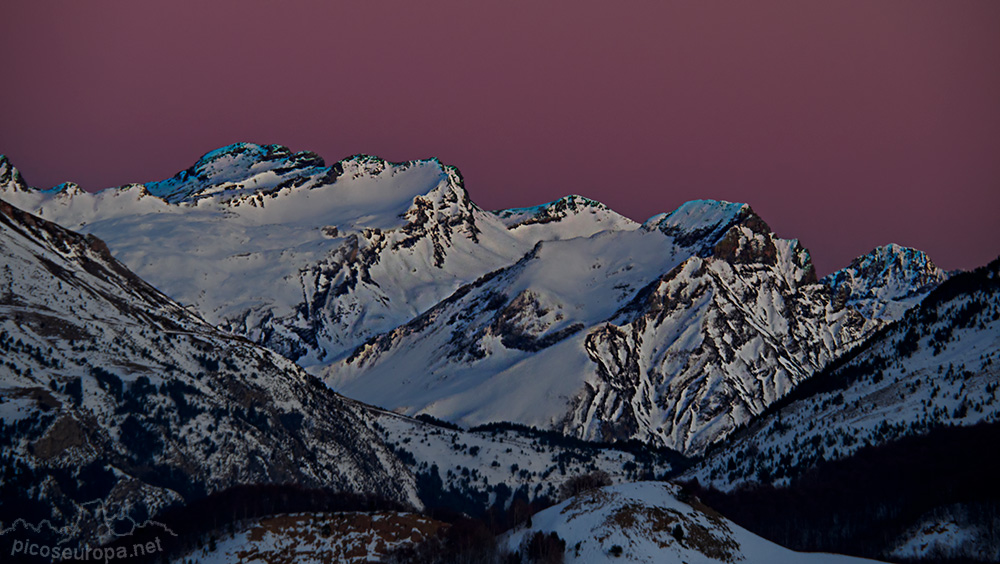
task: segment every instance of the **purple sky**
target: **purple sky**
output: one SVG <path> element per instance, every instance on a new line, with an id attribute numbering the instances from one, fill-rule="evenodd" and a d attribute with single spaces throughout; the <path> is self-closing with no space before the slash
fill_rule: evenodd
<path id="1" fill-rule="evenodd" d="M 639 221 L 690 199 L 713 198 L 749 202 L 781 236 L 798 238 L 811 250 L 821 275 L 878 245 L 893 242 L 925 249 L 942 268 L 970 268 L 1000 254 L 1000 2 L 963 0 L 728 2 L 462 1 L 265 2 L 14 1 L 0 6 L 0 146 L 31 183 L 44 188 L 71 179 L 89 190 L 169 177 L 209 150 L 237 141 L 275 143 L 318 152 L 330 162 L 362 151 L 396 161 L 434 156 L 461 169 L 473 199 L 485 208 L 534 205 L 572 192 L 594 198 Z"/>

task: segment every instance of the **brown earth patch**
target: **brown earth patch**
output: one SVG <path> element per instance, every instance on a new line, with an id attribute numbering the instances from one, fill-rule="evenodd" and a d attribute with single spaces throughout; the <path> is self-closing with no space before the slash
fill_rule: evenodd
<path id="1" fill-rule="evenodd" d="M 617 528 L 623 531 L 633 530 L 640 535 L 659 533 L 648 537 L 663 548 L 676 544 L 696 550 L 709 558 L 725 562 L 735 562 L 740 548 L 738 544 L 731 536 L 731 531 L 713 510 L 697 501 L 699 506 L 708 510 L 705 514 L 712 524 L 711 528 L 703 525 L 691 517 L 673 509 L 631 503 L 624 505 L 608 516 L 602 527 L 606 530 Z M 603 541 L 608 537 L 598 537 Z M 701 508 L 695 508 L 701 513 Z"/>
<path id="2" fill-rule="evenodd" d="M 12 398 L 22 398 L 27 397 L 35 400 L 43 411 L 59 407 L 63 404 L 47 389 L 39 387 L 32 387 L 30 388 L 19 388 L 0 390 L 0 395 Z"/>
<path id="3" fill-rule="evenodd" d="M 12 316 L 19 325 L 26 326 L 37 335 L 44 337 L 54 337 L 67 340 L 86 340 L 93 337 L 87 331 L 68 320 L 34 311 L 19 311 Z"/>
<path id="4" fill-rule="evenodd" d="M 240 562 L 255 561 L 270 564 L 293 564 L 301 559 L 308 558 L 331 562 L 367 562 L 385 555 L 391 550 L 405 544 L 416 544 L 433 536 L 446 524 L 418 514 L 390 512 L 372 513 L 309 513 L 277 516 L 264 519 L 251 528 L 248 535 L 249 547 L 236 553 Z M 269 536 L 282 539 L 269 547 L 255 546 Z"/>
<path id="5" fill-rule="evenodd" d="M 75 419 L 69 416 L 62 416 L 48 430 L 45 435 L 34 443 L 31 447 L 32 453 L 40 458 L 47 459 L 59 456 L 66 450 L 73 447 L 80 447 L 86 445 L 86 437 L 83 430 Z"/>

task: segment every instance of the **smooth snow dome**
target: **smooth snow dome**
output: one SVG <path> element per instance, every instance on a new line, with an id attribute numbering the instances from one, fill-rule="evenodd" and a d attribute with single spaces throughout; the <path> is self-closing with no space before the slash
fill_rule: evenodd
<path id="1" fill-rule="evenodd" d="M 535 232 L 553 235 L 558 238 L 586 237 L 605 230 L 615 231 L 637 229 L 640 224 L 613 211 L 602 203 L 577 195 L 569 195 L 549 203 L 537 206 L 493 211 L 507 227 L 515 230 L 523 237 Z M 547 224 L 558 222 L 561 227 L 554 234 Z"/>
<path id="2" fill-rule="evenodd" d="M 736 562 L 778 564 L 849 564 L 875 561 L 833 554 L 794 552 L 753 534 L 720 515 L 670 484 L 657 482 L 638 482 L 615 485 L 587 491 L 531 516 L 530 526 L 520 525 L 501 540 L 511 550 L 520 550 L 537 531 L 547 535 L 554 532 L 567 544 L 564 555 L 566 563 L 629 562 L 655 564 L 715 564 Z"/>
<path id="3" fill-rule="evenodd" d="M 746 208 L 747 204 L 708 200 L 692 200 L 684 203 L 674 211 L 667 214 L 659 214 L 647 220 L 644 224 L 650 228 L 658 228 L 666 230 L 674 229 L 688 231 L 703 229 L 720 229 L 732 224 Z"/>

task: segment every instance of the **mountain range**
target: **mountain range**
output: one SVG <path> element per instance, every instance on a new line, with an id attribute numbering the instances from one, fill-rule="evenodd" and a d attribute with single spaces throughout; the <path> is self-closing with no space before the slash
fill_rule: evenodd
<path id="1" fill-rule="evenodd" d="M 381 509 L 387 523 L 418 523 L 435 533 L 366 540 L 396 552 L 352 553 L 354 558 L 416 558 L 412 545 L 459 551 L 462 525 L 433 523 L 414 513 L 460 512 L 508 534 L 494 546 L 522 552 L 555 546 L 538 535 L 578 540 L 575 559 L 590 537 L 607 532 L 653 562 L 664 549 L 684 561 L 734 561 L 760 552 L 796 559 L 741 528 L 800 551 L 820 550 L 883 558 L 1000 558 L 990 523 L 1000 499 L 988 476 L 1000 467 L 971 448 L 995 434 L 1000 338 L 997 261 L 973 272 L 944 272 L 920 251 L 889 243 L 818 280 L 807 250 L 795 240 L 783 239 L 747 204 L 698 199 L 639 223 L 576 194 L 534 207 L 487 211 L 472 202 L 458 170 L 434 159 L 396 163 L 361 154 L 327 166 L 319 156 L 274 145 L 240 143 L 212 151 L 170 179 L 88 193 L 69 182 L 45 191 L 30 187 L 10 161 L 0 155 L 0 347 L 4 352 L 0 404 L 3 444 L 0 532 L 43 530 L 49 539 L 114 541 L 166 514 L 163 529 L 209 519 L 247 528 L 224 554 L 245 554 L 245 543 L 261 534 L 303 535 L 306 520 L 237 522 L 197 507 L 254 486 L 286 510 L 311 511 L 313 523 L 335 508 Z M 588 509 L 584 528 L 564 511 L 524 518 L 561 498 L 566 485 L 582 475 L 612 487 L 567 502 Z M 675 515 L 682 532 L 599 525 L 637 512 Z M 696 550 L 689 527 L 736 549 L 723 554 Z M 898 480 L 885 477 L 898 459 L 936 470 Z M 800 511 L 803 496 L 826 502 L 826 516 Z M 691 490 L 740 525 L 704 513 Z M 652 478 L 686 483 L 683 493 L 674 486 L 627 485 Z M 260 508 L 234 507 L 232 513 L 265 517 Z M 344 528 L 372 521 L 360 512 Z M 634 495 L 647 496 L 651 506 L 635 507 Z"/>
<path id="2" fill-rule="evenodd" d="M 360 155 L 328 166 L 313 153 L 293 153 L 284 147 L 237 144 L 208 153 L 190 168 L 165 181 L 86 193 L 67 183 L 46 191 L 31 190 L 7 162 L 0 198 L 67 227 L 98 236 L 132 270 L 221 329 L 248 338 L 295 361 L 347 396 L 409 415 L 424 414 L 470 426 L 503 420 L 550 429 L 589 440 L 637 439 L 695 455 L 755 415 L 808 376 L 895 318 L 947 276 L 921 252 L 892 245 L 880 248 L 818 282 L 807 251 L 795 241 L 778 238 L 748 205 L 716 201 L 694 201 L 638 224 L 589 199 L 572 195 L 542 206 L 487 212 L 472 203 L 457 170 L 433 160 L 395 163 Z"/>
<path id="3" fill-rule="evenodd" d="M 458 503 L 477 510 L 552 496 L 564 479 L 599 467 L 616 481 L 664 475 L 686 466 L 681 455 L 649 453 L 635 445 L 618 447 L 537 435 L 531 429 L 499 428 L 469 432 L 388 413 L 338 395 L 289 360 L 242 337 L 222 331 L 152 287 L 111 256 L 105 243 L 92 235 L 80 235 L 0 201 L 0 288 L 0 348 L 3 352 L 0 416 L 3 452 L 0 462 L 0 535 L 31 535 L 56 544 L 125 542 L 150 528 L 163 535 L 192 534 L 201 546 L 221 520 L 229 523 L 233 515 L 203 505 L 228 507 L 249 494 L 255 507 L 238 506 L 237 514 L 286 507 L 382 508 L 406 523 L 408 511 Z"/>

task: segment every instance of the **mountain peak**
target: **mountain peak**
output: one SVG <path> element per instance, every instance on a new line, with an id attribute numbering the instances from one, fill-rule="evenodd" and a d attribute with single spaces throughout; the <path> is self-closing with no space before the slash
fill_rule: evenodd
<path id="1" fill-rule="evenodd" d="M 748 204 L 716 200 L 693 200 L 684 203 L 672 212 L 653 216 L 642 225 L 642 229 L 650 231 L 658 230 L 673 238 L 678 245 L 685 247 L 697 245 L 715 245 L 734 225 L 744 225 L 755 233 L 766 234 L 771 232 L 770 227 L 753 210 Z"/>
<path id="2" fill-rule="evenodd" d="M 39 190 L 43 193 L 53 195 L 64 195 L 73 196 L 84 192 L 79 186 L 79 185 L 73 182 L 63 182 L 47 190 Z"/>
<path id="3" fill-rule="evenodd" d="M 226 159 L 249 159 L 255 162 L 266 160 L 275 160 L 292 156 L 291 150 L 284 146 L 272 144 L 266 145 L 244 142 L 235 143 L 210 151 L 202 156 L 195 164 L 195 168 L 201 168 Z"/>
<path id="4" fill-rule="evenodd" d="M 579 195 L 571 194 L 550 202 L 536 206 L 495 210 L 491 212 L 498 217 L 511 229 L 524 225 L 546 223 L 559 220 L 587 209 L 610 211 L 608 207 L 600 202 Z"/>
<path id="5" fill-rule="evenodd" d="M 825 277 L 824 282 L 836 290 L 843 284 L 861 279 L 865 279 L 870 283 L 883 285 L 895 281 L 907 283 L 907 287 L 914 288 L 939 283 L 947 277 L 946 273 L 935 265 L 923 251 L 892 243 L 887 245 L 877 247 L 868 253 L 853 260 L 848 266 Z"/>
<path id="6" fill-rule="evenodd" d="M 886 268 L 897 268 L 924 269 L 934 265 L 923 251 L 893 243 L 876 247 L 876 248 L 851 262 L 851 266 L 857 267 L 874 264 L 879 264 Z"/>
<path id="7" fill-rule="evenodd" d="M 534 238 L 558 240 L 592 236 L 597 233 L 611 231 L 631 231 L 637 228 L 638 224 L 630 219 L 619 214 L 601 202 L 575 194 L 571 194 L 538 206 L 497 210 L 492 212 L 509 230 L 516 231 L 519 235 Z"/>
<path id="8" fill-rule="evenodd" d="M 325 168 L 325 162 L 317 154 L 307 151 L 295 153 L 282 145 L 260 145 L 252 143 L 234 143 L 206 153 L 191 167 L 166 180 L 146 183 L 149 193 L 171 203 L 196 200 L 200 197 L 215 194 L 224 189 L 242 190 L 272 183 L 276 177 L 299 176 L 304 172 L 317 171 Z"/>
<path id="9" fill-rule="evenodd" d="M 393 164 L 388 161 L 377 156 L 365 154 L 357 154 L 342 160 L 338 163 L 344 169 L 345 173 L 355 177 L 368 176 L 378 176 Z"/>
<path id="10" fill-rule="evenodd" d="M 945 280 L 949 275 L 934 264 L 924 252 L 894 243 L 878 247 L 854 260 L 846 267 L 828 275 L 821 282 L 831 288 L 838 304 L 851 304 L 866 310 L 867 315 L 874 315 L 876 311 L 892 301 L 906 302 L 907 298 L 921 296 Z"/>
<path id="11" fill-rule="evenodd" d="M 0 190 L 19 191 L 27 191 L 28 187 L 19 170 L 13 165 L 5 154 L 0 154 Z"/>
<path id="12" fill-rule="evenodd" d="M 673 239 L 674 244 L 702 257 L 713 257 L 732 264 L 755 264 L 772 265 L 784 260 L 789 273 L 795 273 L 788 281 L 796 285 L 816 282 L 815 270 L 808 252 L 797 240 L 787 240 L 777 237 L 766 222 L 747 204 L 716 200 L 693 200 L 684 203 L 673 212 L 652 217 L 642 225 L 642 229 L 648 231 L 658 230 Z"/>

